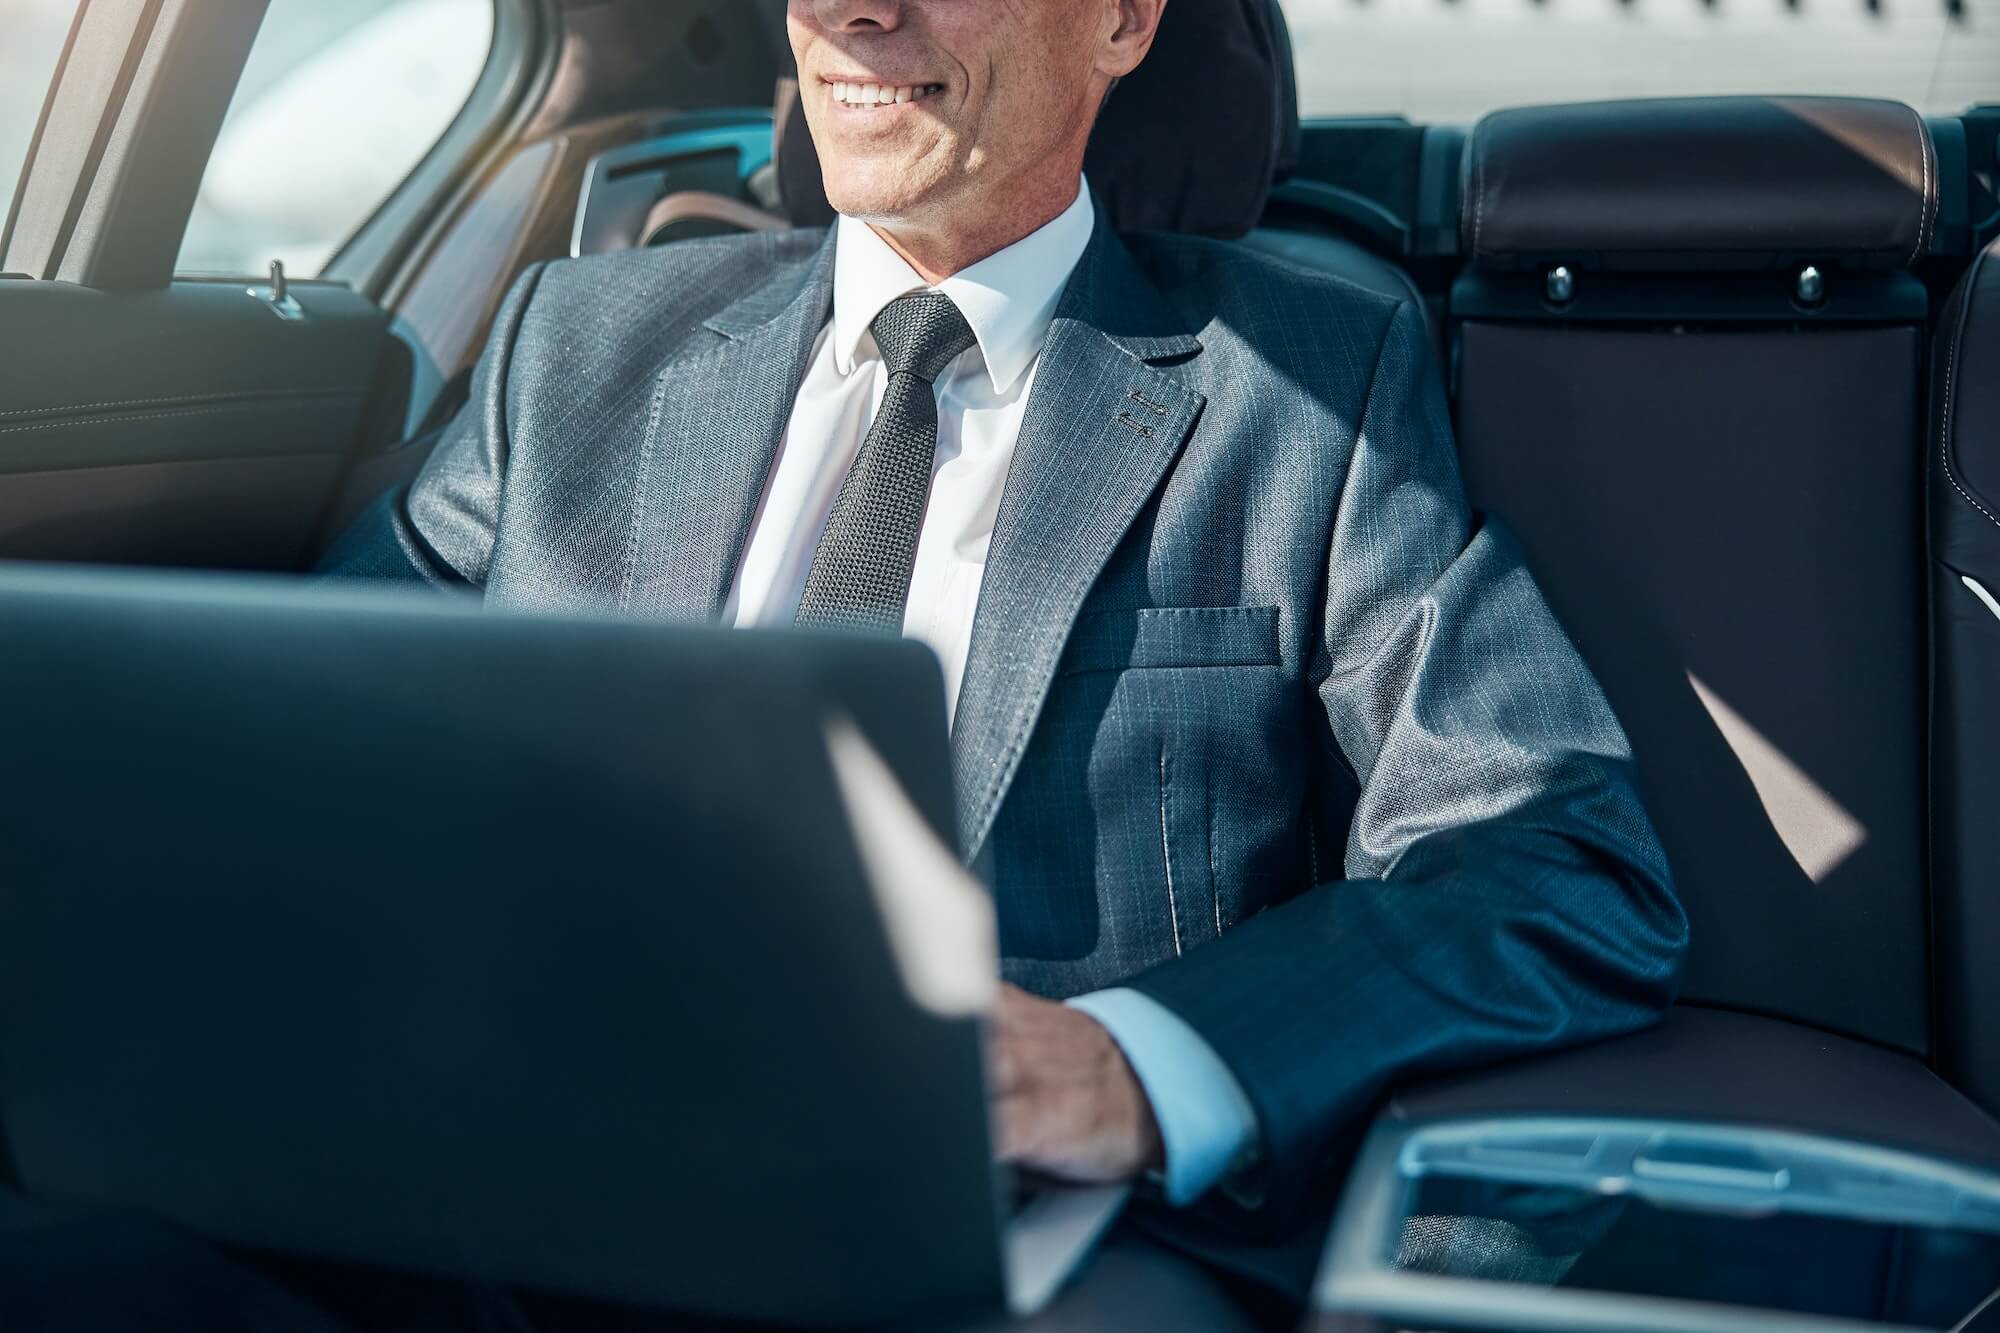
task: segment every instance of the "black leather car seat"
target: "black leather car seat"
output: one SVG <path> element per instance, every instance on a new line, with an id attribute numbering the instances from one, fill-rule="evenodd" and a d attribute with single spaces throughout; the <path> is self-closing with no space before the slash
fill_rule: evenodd
<path id="1" fill-rule="evenodd" d="M 1325 228 L 1313 228 L 1293 222 L 1279 227 L 1266 220 L 1243 238 L 1245 244 L 1278 259 L 1344 279 L 1372 291 L 1411 301 L 1429 328 L 1432 314 L 1418 287 L 1403 269 Z M 1274 181 L 1282 183 L 1294 173 L 1300 154 L 1302 130 L 1294 50 L 1281 3 L 1269 6 L 1281 127 Z"/>
<path id="2" fill-rule="evenodd" d="M 1474 128 L 1466 161 L 1462 233 L 1469 264 L 1454 288 L 1460 442 L 1473 501 L 1519 533 L 1534 572 L 1626 724 L 1692 926 L 1685 999 L 1797 1021 L 1928 1059 L 1931 1046 L 1924 757 L 1927 696 L 1921 384 L 1928 295 L 1909 267 L 1926 253 L 1937 213 L 1936 154 L 1923 120 L 1900 104 L 1857 100 L 1721 98 L 1548 107 L 1495 113 Z"/>
<path id="3" fill-rule="evenodd" d="M 1933 358 L 1933 412 L 1928 449 L 1932 677 L 1930 793 L 1938 1068 L 1991 1112 L 2000 1116 L 2000 879 L 2000 770 L 1994 759 L 2000 748 L 2000 239 L 1978 255 L 1941 314 Z"/>

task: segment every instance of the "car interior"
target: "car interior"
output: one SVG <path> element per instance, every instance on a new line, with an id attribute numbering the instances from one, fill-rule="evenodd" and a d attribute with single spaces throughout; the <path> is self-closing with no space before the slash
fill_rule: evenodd
<path id="1" fill-rule="evenodd" d="M 1510 1217 L 1547 1263 L 1470 1276 L 1725 1303 L 1777 1302 L 1741 1272 L 1771 1240 L 1715 1240 L 1721 1218 L 1773 1211 L 1802 1218 L 1781 1244 L 1820 1256 L 1783 1308 L 1810 1315 L 1870 1305 L 1886 1320 L 1942 1328 L 2000 1282 L 2000 1070 L 2000 766 L 2000 127 L 2000 104 L 1929 118 L 1899 103 L 1833 96 L 1643 99 L 1512 108 L 1464 125 L 1300 117 L 1291 46 L 1277 0 L 1181 1 L 1147 64 L 1115 90 L 1092 144 L 1087 177 L 1119 228 L 1185 231 L 1419 304 L 1436 346 L 1474 506 L 1514 529 L 1548 598 L 1626 724 L 1693 933 L 1679 1006 L 1643 1035 L 1399 1089 L 1356 1159 L 1322 1279 L 1323 1327 L 1492 1325 L 1425 1261 L 1400 1215 Z M 831 219 L 783 42 L 783 3 L 712 0 L 501 0 L 490 65 L 457 123 L 320 277 L 244 282 L 173 277 L 175 248 L 262 5 L 139 5 L 89 5 L 50 95 L 0 250 L 0 559 L 302 572 L 362 506 L 413 477 L 465 388 L 502 294 L 528 264 Z M 1479 1191 L 1577 1190 L 1526 1222 Z M 1738 1264 L 1670 1264 L 1704 1243 L 1735 1250 Z M 109 48 L 82 38 L 145 11 Z M 1218 99 L 1181 96 L 1191 77 L 1231 91 Z M 1634 1207 L 1601 1208 L 1620 1172 Z M 1619 1157 L 1617 1125 L 1651 1135 Z M 1487 1135 L 1469 1149 L 1438 1126 Z"/>

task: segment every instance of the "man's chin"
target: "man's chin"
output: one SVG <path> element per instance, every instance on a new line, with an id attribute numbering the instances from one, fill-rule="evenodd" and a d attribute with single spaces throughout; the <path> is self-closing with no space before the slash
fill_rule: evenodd
<path id="1" fill-rule="evenodd" d="M 913 216 L 922 210 L 932 192 L 906 179 L 878 179 L 866 174 L 858 176 L 843 173 L 840 179 L 829 176 L 826 181 L 827 196 L 834 209 L 842 215 L 873 222 L 889 222 Z"/>

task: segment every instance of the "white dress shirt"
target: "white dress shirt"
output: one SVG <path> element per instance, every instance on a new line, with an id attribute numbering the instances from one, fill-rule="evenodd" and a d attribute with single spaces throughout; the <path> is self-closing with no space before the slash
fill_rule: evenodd
<path id="1" fill-rule="evenodd" d="M 952 713 L 962 679 L 993 526 L 1042 346 L 1067 279 L 1088 245 L 1096 221 L 1089 195 L 1081 190 L 1073 206 L 1024 240 L 937 284 L 962 312 L 978 341 L 936 379 L 938 430 L 932 489 L 918 542 L 904 624 L 905 634 L 929 645 L 941 660 Z M 724 617 L 739 625 L 789 625 L 797 611 L 813 558 L 843 480 L 864 440 L 886 388 L 888 375 L 869 329 L 880 312 L 900 296 L 926 290 L 926 283 L 871 227 L 844 216 L 837 223 L 833 315 L 814 348 L 773 472 L 755 517 Z"/>
<path id="2" fill-rule="evenodd" d="M 936 285 L 962 311 L 977 341 L 937 378 L 938 431 L 932 488 L 920 533 L 903 631 L 931 647 L 942 662 L 950 715 L 955 715 L 993 528 L 1041 351 L 1063 291 L 1097 224 L 1092 200 L 1080 181 L 1077 199 L 1064 213 L 1028 237 Z M 724 620 L 741 626 L 790 624 L 796 615 L 813 559 L 840 487 L 874 419 L 889 378 L 869 328 L 892 301 L 928 285 L 870 226 L 843 216 L 837 223 L 832 319 L 818 338 L 724 609 Z M 1120 988 L 1080 997 L 1070 1003 L 1108 1028 L 1146 1091 L 1165 1141 L 1167 1197 L 1186 1204 L 1215 1184 L 1256 1140 L 1255 1119 L 1242 1088 L 1205 1041 L 1172 1012 L 1139 992 Z"/>

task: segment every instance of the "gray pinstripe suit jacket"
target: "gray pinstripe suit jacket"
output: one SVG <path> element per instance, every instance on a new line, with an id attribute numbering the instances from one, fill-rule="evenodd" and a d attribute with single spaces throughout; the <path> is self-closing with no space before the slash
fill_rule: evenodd
<path id="1" fill-rule="evenodd" d="M 1157 236 L 1119 238 L 1102 225 L 1068 287 L 1045 347 L 998 518 L 953 736 L 961 851 L 991 867 L 1010 978 L 1052 996 L 1126 981 L 1174 1009 L 1212 1044 L 1247 1090 L 1263 1132 L 1263 1185 L 1274 1200 L 1301 1182 L 1392 1079 L 1642 1027 L 1671 999 L 1686 930 L 1661 852 L 1638 798 L 1626 738 L 1502 529 L 1468 512 L 1444 400 L 1413 308 L 1221 243 Z M 466 406 L 411 489 L 381 501 L 329 556 L 333 571 L 477 585 L 496 606 L 612 608 L 645 616 L 710 617 L 719 611 L 832 292 L 832 241 L 818 231 L 697 242 L 534 268 L 506 300 Z"/>

